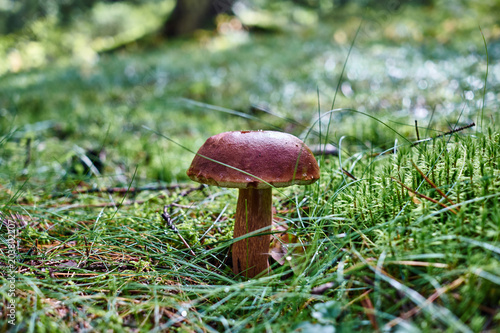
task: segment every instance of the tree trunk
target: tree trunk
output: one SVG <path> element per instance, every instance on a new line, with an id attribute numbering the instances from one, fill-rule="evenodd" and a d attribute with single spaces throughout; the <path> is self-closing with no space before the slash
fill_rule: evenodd
<path id="1" fill-rule="evenodd" d="M 214 26 L 216 16 L 221 13 L 226 12 L 230 12 L 233 4 L 234 0 L 177 0 L 176 5 L 169 18 L 165 24 L 162 31 L 162 35 L 166 37 L 173 37 L 190 35 L 191 34 L 198 29 Z"/>

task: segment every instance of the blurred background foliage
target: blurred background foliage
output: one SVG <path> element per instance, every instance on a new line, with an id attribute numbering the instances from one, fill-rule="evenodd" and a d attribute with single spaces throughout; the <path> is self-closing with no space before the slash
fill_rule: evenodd
<path id="1" fill-rule="evenodd" d="M 0 74 L 41 66 L 59 60 L 73 60 L 90 63 L 95 62 L 99 53 L 133 43 L 146 37 L 159 37 L 168 35 L 163 28 L 168 20 L 174 18 L 176 1 L 168 0 L 0 0 L 0 57 L 7 60 L 0 63 Z M 190 0 L 179 0 L 176 4 L 185 3 L 198 9 L 205 1 L 212 11 L 206 15 L 225 13 L 234 14 L 243 25 L 260 29 L 291 29 L 296 25 L 308 26 L 341 20 L 349 24 L 346 19 L 364 17 L 366 25 L 378 25 L 395 22 L 387 25 L 378 39 L 386 38 L 398 42 L 410 39 L 421 41 L 426 38 L 436 38 L 439 43 L 448 43 L 458 32 L 467 44 L 471 42 L 463 33 L 477 34 L 478 23 L 482 24 L 486 39 L 498 39 L 500 35 L 500 16 L 492 13 L 500 13 L 500 0 L 473 1 L 457 0 L 452 1 L 438 0 L 393 0 L 389 1 L 361 0 L 285 0 L 278 1 L 246 0 L 233 2 L 233 0 L 200 0 L 189 4 Z M 396 20 L 393 14 L 406 12 L 407 18 L 402 22 L 399 14 Z M 346 38 L 338 35 L 336 41 Z M 378 33 L 378 28 L 372 31 Z"/>
<path id="2" fill-rule="evenodd" d="M 0 1 L 0 72 L 0 164 L 7 167 L 0 169 L 0 179 L 23 181 L 25 174 L 60 183 L 78 168 L 74 161 L 90 156 L 106 158 L 100 173 L 111 176 L 98 178 L 105 185 L 128 182 L 133 178 L 171 182 L 186 181 L 185 171 L 192 157 L 191 153 L 145 128 L 151 128 L 195 151 L 208 136 L 222 131 L 245 129 L 278 129 L 304 138 L 312 127 L 307 143 L 315 144 L 321 140 L 336 144 L 345 135 L 344 147 L 352 152 L 388 148 L 394 145 L 395 134 L 373 119 L 382 120 L 408 139 L 415 139 L 414 119 L 422 126 L 422 137 L 446 132 L 456 124 L 463 125 L 476 121 L 479 129 L 484 130 L 478 118 L 492 124 L 497 119 L 500 94 L 500 1 L 425 0 L 380 2 L 372 0 L 305 0 L 283 1 L 245 0 L 208 0 L 208 11 L 203 20 L 195 19 L 200 25 L 190 32 L 166 28 L 187 12 L 178 9 L 179 4 L 201 6 L 202 0 L 130 0 L 126 1 L 40 0 Z M 489 76 L 485 87 L 486 55 L 479 24 L 488 44 Z M 333 106 L 347 108 L 318 119 L 318 113 L 326 113 Z"/>

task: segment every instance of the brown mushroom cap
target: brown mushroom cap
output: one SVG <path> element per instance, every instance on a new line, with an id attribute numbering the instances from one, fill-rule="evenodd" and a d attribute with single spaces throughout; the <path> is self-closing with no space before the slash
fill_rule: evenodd
<path id="1" fill-rule="evenodd" d="M 211 137 L 204 143 L 193 160 L 187 174 L 191 179 L 204 184 L 243 189 L 250 188 L 265 189 L 271 186 L 278 187 L 284 187 L 296 184 L 303 185 L 310 184 L 318 180 L 320 176 L 318 164 L 311 151 L 301 140 L 294 136 L 286 133 L 271 131 L 235 131 L 221 133 Z M 213 159 L 224 164 L 217 163 Z"/>

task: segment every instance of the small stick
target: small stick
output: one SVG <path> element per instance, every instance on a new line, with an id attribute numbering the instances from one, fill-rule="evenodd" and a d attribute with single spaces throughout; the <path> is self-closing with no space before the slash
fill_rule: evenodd
<path id="1" fill-rule="evenodd" d="M 447 268 L 450 266 L 449 265 L 442 263 L 426 262 L 407 260 L 397 260 L 395 261 L 391 261 L 386 263 L 388 264 L 401 265 L 410 266 L 429 267 L 443 268 Z"/>
<path id="2" fill-rule="evenodd" d="M 374 330 L 377 331 L 379 330 L 378 324 L 374 315 L 375 311 L 375 310 L 372 303 L 370 298 L 369 297 L 369 293 L 366 293 L 365 297 L 361 299 L 361 304 L 364 309 L 367 316 Z"/>
<path id="3" fill-rule="evenodd" d="M 456 204 L 443 192 L 423 173 L 413 161 L 411 161 L 414 167 L 427 182 L 443 197 L 452 205 Z M 459 210 L 458 206 L 457 209 L 458 210 Z"/>
<path id="4" fill-rule="evenodd" d="M 454 289 L 461 285 L 465 280 L 463 277 L 459 277 L 459 278 L 455 280 L 447 286 L 442 287 L 436 290 L 436 292 L 434 293 L 421 304 L 402 314 L 401 316 L 394 319 L 385 325 L 384 329 L 389 329 L 395 326 L 403 321 L 408 319 L 413 316 L 419 312 L 425 307 L 429 305 L 435 301 L 439 297 L 444 293 Z"/>
<path id="5" fill-rule="evenodd" d="M 345 169 L 343 168 L 341 168 L 342 172 L 350 178 L 354 180 L 357 180 L 357 178 Z"/>
<path id="6" fill-rule="evenodd" d="M 327 283 L 320 285 L 311 289 L 311 294 L 315 295 L 319 295 L 323 294 L 330 289 L 334 288 L 335 286 L 336 285 L 332 282 L 327 282 Z"/>
<path id="7" fill-rule="evenodd" d="M 65 206 L 63 205 L 49 205 L 45 207 L 64 207 L 64 209 L 69 209 L 92 208 L 99 208 L 118 207 L 127 206 L 137 204 L 142 204 L 146 202 L 146 200 L 126 200 L 120 203 L 113 202 L 92 204 L 75 204 L 73 205 L 69 204 Z M 20 206 L 33 206 L 33 204 L 20 204 Z M 160 196 L 157 198 L 162 198 L 165 196 Z"/>
<path id="8" fill-rule="evenodd" d="M 475 125 L 474 121 L 473 123 L 467 125 L 454 129 L 442 134 L 435 137 L 433 138 L 438 138 L 443 136 L 452 134 L 463 130 L 475 126 Z"/>
<path id="9" fill-rule="evenodd" d="M 437 204 L 443 207 L 444 208 L 448 209 L 455 214 L 458 214 L 457 211 L 434 199 L 415 191 L 410 188 L 398 180 L 393 177 L 391 177 L 392 180 L 397 182 L 398 183 L 403 187 L 414 194 L 422 198 Z"/>
<path id="10" fill-rule="evenodd" d="M 92 204 L 70 205 L 66 206 L 73 209 L 77 208 L 99 208 L 118 207 L 131 205 L 136 204 L 142 204 L 148 200 L 125 200 L 119 203 L 113 202 Z M 72 192 L 72 196 L 74 194 L 90 193 L 95 192 L 101 193 L 105 192 L 110 193 L 127 193 L 127 188 L 110 188 L 108 189 L 92 189 L 77 191 Z M 152 191 L 164 189 L 171 189 L 180 188 L 180 185 L 174 185 L 172 186 L 151 188 L 147 187 L 141 188 L 130 188 L 130 192 L 134 192 L 151 190 Z M 191 187 L 184 191 L 179 194 L 179 198 L 185 197 L 189 194 L 194 191 L 203 189 L 203 186 L 196 187 Z M 59 207 L 62 205 L 50 205 L 47 207 Z M 168 206 L 179 206 L 175 202 Z M 157 197 L 160 198 L 165 198 L 164 194 Z M 31 206 L 34 204 L 25 204 L 22 206 Z M 60 197 L 65 195 L 57 195 Z"/>
<path id="11" fill-rule="evenodd" d="M 418 122 L 419 121 L 415 120 L 415 127 L 417 139 L 417 141 L 420 141 L 418 126 Z"/>
<path id="12" fill-rule="evenodd" d="M 413 147 L 425 142 L 431 141 L 441 137 L 455 133 L 471 127 L 475 126 L 475 123 L 471 123 L 471 124 L 454 129 L 442 134 L 438 135 L 434 137 L 421 140 L 422 141 L 418 140 L 417 141 L 412 143 L 411 146 Z M 371 155 L 371 157 L 384 155 L 394 153 L 397 151 L 395 149 L 391 149 L 380 153 L 376 153 Z M 417 137 L 419 136 L 418 129 L 417 127 Z"/>
<path id="13" fill-rule="evenodd" d="M 179 232 L 179 231 L 174 224 L 172 219 L 167 211 L 167 207 L 169 206 L 164 206 L 164 210 L 162 214 L 161 215 L 168 225 L 172 231 L 178 235 L 180 239 L 189 250 L 192 255 L 195 256 L 197 256 L 196 255 L 189 245 Z"/>
<path id="14" fill-rule="evenodd" d="M 181 185 L 169 185 L 167 186 L 155 186 L 133 187 L 121 187 L 99 188 L 94 188 L 78 190 L 75 190 L 70 193 L 70 195 L 74 195 L 94 193 L 118 193 L 122 194 L 131 193 L 136 193 L 144 191 L 153 191 L 172 190 L 184 187 Z M 61 193 L 55 194 L 50 196 L 50 198 L 54 198 L 67 196 L 69 193 Z"/>
<path id="15" fill-rule="evenodd" d="M 178 201 L 180 197 L 181 198 L 184 197 L 195 191 L 201 190 L 205 187 L 202 183 L 200 186 L 195 187 L 191 187 L 184 191 L 179 194 L 179 198 L 176 200 Z"/>
<path id="16" fill-rule="evenodd" d="M 84 235 L 84 239 L 86 251 L 86 255 L 87 259 L 90 258 L 90 248 L 88 244 L 87 238 Z"/>
<path id="17" fill-rule="evenodd" d="M 451 135 L 452 134 L 463 130 L 475 126 L 475 125 L 474 121 L 473 123 L 454 129 L 442 134 L 436 136 L 432 138 L 424 139 L 426 140 L 418 141 L 413 143 L 412 146 L 415 146 L 423 142 L 425 142 L 433 140 L 447 135 Z"/>

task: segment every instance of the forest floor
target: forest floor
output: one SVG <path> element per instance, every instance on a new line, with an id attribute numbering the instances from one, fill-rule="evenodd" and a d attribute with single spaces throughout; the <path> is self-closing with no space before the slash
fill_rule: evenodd
<path id="1" fill-rule="evenodd" d="M 272 27 L 264 31 L 243 28 L 244 18 L 221 17 L 217 32 L 203 31 L 192 38 L 166 41 L 148 40 L 105 52 L 93 52 L 84 45 L 102 45 L 106 39 L 79 35 L 81 57 L 63 56 L 28 67 L 29 53 L 20 54 L 26 68 L 13 68 L 15 56 L 0 78 L 0 239 L 2 279 L 0 330 L 36 332 L 94 331 L 267 332 L 437 331 L 460 332 L 496 331 L 500 323 L 500 133 L 498 128 L 500 91 L 500 30 L 496 17 L 479 3 L 472 8 L 445 8 L 458 11 L 452 18 L 445 9 L 405 6 L 397 10 L 349 7 L 342 12 L 321 15 L 295 6 L 291 15 L 276 11 Z M 250 280 L 231 273 L 231 248 L 237 190 L 195 185 L 185 174 L 196 151 L 209 136 L 228 130 L 276 130 L 295 134 L 311 146 L 328 143 L 339 149 L 337 155 L 317 155 L 322 178 L 313 185 L 273 191 L 274 218 L 270 273 Z M 46 55 L 51 52 L 49 39 L 30 46 Z M 105 9 L 89 14 L 97 20 Z M 483 17 L 478 29 L 477 16 Z M 165 208 L 169 218 L 162 217 Z"/>

